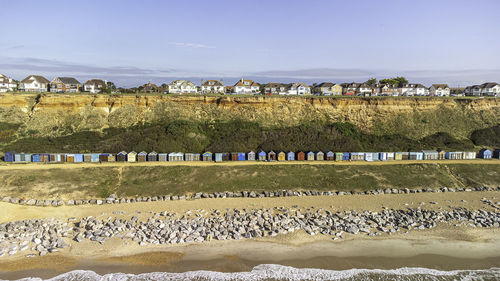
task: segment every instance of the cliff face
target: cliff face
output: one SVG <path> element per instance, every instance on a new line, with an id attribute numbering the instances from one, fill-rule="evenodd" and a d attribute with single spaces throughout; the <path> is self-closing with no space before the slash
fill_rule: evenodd
<path id="1" fill-rule="evenodd" d="M 23 135 L 46 136 L 58 136 L 86 130 L 98 131 L 112 127 L 125 127 L 148 123 L 163 123 L 178 119 L 201 121 L 238 119 L 256 122 L 264 126 L 275 127 L 293 126 L 305 122 L 317 121 L 322 122 L 351 122 L 364 131 L 376 134 L 402 134 L 411 138 L 419 138 L 438 132 L 447 132 L 456 137 L 461 138 L 467 137 L 473 130 L 492 126 L 500 123 L 500 99 L 405 98 L 307 98 L 267 97 L 263 96 L 247 97 L 228 96 L 220 97 L 189 96 L 181 97 L 166 96 L 130 95 L 110 96 L 106 95 L 18 94 L 0 94 L 0 122 L 21 124 L 18 134 Z"/>

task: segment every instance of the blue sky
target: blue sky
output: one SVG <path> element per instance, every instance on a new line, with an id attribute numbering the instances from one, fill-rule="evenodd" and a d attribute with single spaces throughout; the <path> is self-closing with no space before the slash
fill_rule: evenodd
<path id="1" fill-rule="evenodd" d="M 500 15 L 500 0 L 423 0 L 305 1 L 283 0 L 251 1 L 237 0 L 229 1 L 112 1 L 48 1 L 0 0 L 0 15 L 3 25 L 0 41 L 0 72 L 20 80 L 29 74 L 41 74 L 50 79 L 56 76 L 74 76 L 82 80 L 95 77 L 104 78 L 123 86 L 133 86 L 150 81 L 161 83 L 180 78 L 189 78 L 198 84 L 200 79 L 224 79 L 230 83 L 241 77 L 249 77 L 263 82 L 272 81 L 339 82 L 364 81 L 370 77 L 383 78 L 402 74 L 412 81 L 427 84 L 435 82 L 460 86 L 488 81 L 500 81 Z"/>

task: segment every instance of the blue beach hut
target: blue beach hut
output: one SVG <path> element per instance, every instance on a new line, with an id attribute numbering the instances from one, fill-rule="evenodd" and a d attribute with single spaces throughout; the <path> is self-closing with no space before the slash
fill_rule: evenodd
<path id="1" fill-rule="evenodd" d="M 268 160 L 266 158 L 267 155 L 266 152 L 262 151 L 261 150 L 258 154 L 258 160 L 260 161 L 264 161 Z"/>
<path id="2" fill-rule="evenodd" d="M 9 151 L 11 152 L 6 152 L 4 155 L 4 161 L 7 162 L 14 162 L 15 158 L 15 152 L 13 151 Z"/>
<path id="3" fill-rule="evenodd" d="M 245 153 L 239 152 L 238 155 L 238 161 L 244 161 L 246 160 L 246 156 Z"/>
<path id="4" fill-rule="evenodd" d="M 291 151 L 290 150 L 287 154 L 287 160 L 290 161 L 294 161 L 295 159 L 295 153 Z"/>
<path id="5" fill-rule="evenodd" d="M 479 151 L 478 158 L 485 159 L 491 159 L 492 157 L 492 151 L 488 149 L 482 149 Z"/>
<path id="6" fill-rule="evenodd" d="M 79 163 L 84 161 L 84 155 L 82 154 L 74 154 L 74 160 L 75 164 L 77 162 Z"/>
<path id="7" fill-rule="evenodd" d="M 40 154 L 32 154 L 32 162 L 41 162 L 41 159 Z"/>

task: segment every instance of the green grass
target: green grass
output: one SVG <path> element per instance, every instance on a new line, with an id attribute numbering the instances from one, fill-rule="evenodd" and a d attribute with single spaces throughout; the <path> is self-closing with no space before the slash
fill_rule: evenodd
<path id="1" fill-rule="evenodd" d="M 353 191 L 393 188 L 423 188 L 492 186 L 496 187 L 500 185 L 500 162 L 495 164 L 419 164 L 385 165 L 271 165 L 227 166 L 214 165 L 210 166 L 136 166 L 115 167 L 97 166 L 93 168 L 87 168 L 32 170 L 24 170 L 14 169 L 0 171 L 0 180 L 4 183 L 0 188 L 0 194 L 7 196 L 38 198 L 58 197 L 78 199 L 84 197 L 105 197 L 113 193 L 123 197 L 136 196 L 149 196 L 203 192 L 243 191 L 311 190 L 328 191 L 332 190 Z M 119 169 L 123 169 L 120 177 Z"/>

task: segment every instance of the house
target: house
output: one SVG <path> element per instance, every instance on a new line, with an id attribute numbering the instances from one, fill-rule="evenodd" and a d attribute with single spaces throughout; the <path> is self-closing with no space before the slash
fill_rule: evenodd
<path id="1" fill-rule="evenodd" d="M 127 160 L 127 152 L 123 151 L 119 152 L 116 156 L 116 161 L 119 162 L 126 162 Z"/>
<path id="2" fill-rule="evenodd" d="M 255 161 L 256 160 L 255 156 L 255 152 L 251 151 L 247 153 L 247 160 L 251 161 Z"/>
<path id="3" fill-rule="evenodd" d="M 315 153 L 311 151 L 307 153 L 307 161 L 314 161 L 315 159 Z"/>
<path id="4" fill-rule="evenodd" d="M 489 82 L 479 85 L 475 85 L 466 87 L 465 90 L 465 95 L 470 96 L 496 96 L 500 95 L 500 84 L 493 82 Z"/>
<path id="5" fill-rule="evenodd" d="M 290 161 L 294 161 L 295 159 L 295 153 L 293 151 L 289 151 L 287 154 L 287 160 Z"/>
<path id="6" fill-rule="evenodd" d="M 299 151 L 297 154 L 297 160 L 300 161 L 304 161 L 305 159 L 305 153 L 303 151 Z"/>
<path id="7" fill-rule="evenodd" d="M 223 160 L 223 153 L 215 153 L 215 162 L 222 162 Z"/>
<path id="8" fill-rule="evenodd" d="M 136 162 L 137 158 L 137 153 L 134 151 L 132 151 L 128 153 L 127 156 L 127 162 Z"/>
<path id="9" fill-rule="evenodd" d="M 423 150 L 421 151 L 423 154 L 423 160 L 438 160 L 439 158 L 439 152 L 435 150 Z"/>
<path id="10" fill-rule="evenodd" d="M 450 96 L 450 89 L 448 85 L 446 84 L 432 84 L 430 88 L 429 89 L 429 94 L 432 96 Z"/>
<path id="11" fill-rule="evenodd" d="M 270 161 L 276 161 L 276 153 L 274 151 L 270 151 L 267 155 L 267 160 Z"/>
<path id="12" fill-rule="evenodd" d="M 107 87 L 106 82 L 100 79 L 91 79 L 84 83 L 84 91 L 86 92 L 95 93 L 99 93 L 103 91 Z"/>
<path id="13" fill-rule="evenodd" d="M 190 81 L 186 80 L 175 80 L 168 84 L 168 93 L 171 94 L 181 94 L 198 93 L 198 91 L 196 85 Z"/>
<path id="14" fill-rule="evenodd" d="M 277 160 L 280 161 L 285 161 L 286 159 L 286 153 L 282 151 L 280 151 L 277 156 Z"/>
<path id="15" fill-rule="evenodd" d="M 378 94 L 382 96 L 398 96 L 400 95 L 399 88 L 396 86 L 398 85 L 390 84 L 383 84 L 378 86 Z"/>
<path id="16" fill-rule="evenodd" d="M 13 79 L 8 77 L 3 74 L 0 74 L 0 92 L 4 92 L 13 91 L 17 89 L 17 84 Z"/>
<path id="17" fill-rule="evenodd" d="M 15 152 L 13 151 L 9 151 L 4 154 L 4 162 L 14 162 L 14 158 Z"/>
<path id="18" fill-rule="evenodd" d="M 223 81 L 221 78 L 220 82 L 216 80 L 208 80 L 204 82 L 203 81 L 202 79 L 201 83 L 201 93 L 204 94 L 224 94 L 225 92 L 225 88 L 223 85 Z"/>
<path id="19" fill-rule="evenodd" d="M 158 153 L 154 151 L 153 151 L 149 153 L 147 157 L 147 161 L 158 161 Z"/>
<path id="20" fill-rule="evenodd" d="M 204 152 L 202 155 L 203 162 L 204 161 L 212 161 L 213 159 L 213 154 L 210 152 Z"/>
<path id="21" fill-rule="evenodd" d="M 148 83 L 143 85 L 142 88 L 142 92 L 147 93 L 154 93 L 159 92 L 159 88 L 158 86 L 154 84 L 149 81 Z"/>
<path id="22" fill-rule="evenodd" d="M 30 75 L 21 81 L 19 86 L 19 90 L 29 92 L 45 92 L 49 91 L 50 81 L 45 78 L 45 77 L 37 75 Z"/>
<path id="23" fill-rule="evenodd" d="M 485 159 L 491 159 L 492 157 L 492 151 L 488 149 L 484 149 L 484 148 L 480 150 L 478 154 L 478 158 Z"/>
<path id="24" fill-rule="evenodd" d="M 265 95 L 284 95 L 288 94 L 288 85 L 280 83 L 268 83 L 264 85 L 263 84 L 261 93 Z"/>
<path id="25" fill-rule="evenodd" d="M 258 160 L 261 161 L 266 161 L 267 155 L 264 151 L 260 151 L 258 154 Z"/>
<path id="26" fill-rule="evenodd" d="M 62 93 L 66 92 L 75 93 L 80 92 L 82 86 L 80 82 L 74 78 L 72 77 L 55 77 L 50 83 L 50 92 L 55 92 Z"/>
<path id="27" fill-rule="evenodd" d="M 334 161 L 335 159 L 335 155 L 332 151 L 328 151 L 326 154 L 326 160 L 329 161 Z"/>
<path id="28" fill-rule="evenodd" d="M 234 94 L 255 94 L 260 92 L 260 85 L 257 83 L 251 80 L 245 79 L 240 79 L 234 86 Z"/>
<path id="29" fill-rule="evenodd" d="M 137 154 L 137 162 L 145 162 L 147 161 L 147 157 L 148 153 L 144 151 L 141 151 L 141 152 Z"/>
<path id="30" fill-rule="evenodd" d="M 318 93 L 322 95 L 328 96 L 332 95 L 335 96 L 342 95 L 342 91 L 343 89 L 341 85 L 328 82 L 323 82 L 315 87 L 314 90 L 315 93 Z"/>
<path id="31" fill-rule="evenodd" d="M 168 161 L 168 153 L 159 153 L 158 156 L 158 161 L 159 161 L 163 162 Z"/>
<path id="32" fill-rule="evenodd" d="M 294 83 L 289 86 L 287 94 L 290 95 L 310 95 L 311 93 L 311 87 L 304 83 Z"/>
<path id="33" fill-rule="evenodd" d="M 407 84 L 403 86 L 400 91 L 402 96 L 428 96 L 429 94 L 429 90 L 424 86 L 420 84 Z"/>
<path id="34" fill-rule="evenodd" d="M 472 152 L 468 151 L 470 152 L 463 152 L 463 154 L 462 159 L 467 160 L 471 160 L 476 159 L 476 152 Z"/>
<path id="35" fill-rule="evenodd" d="M 316 160 L 320 161 L 324 161 L 324 153 L 321 151 L 320 151 L 316 153 Z"/>

